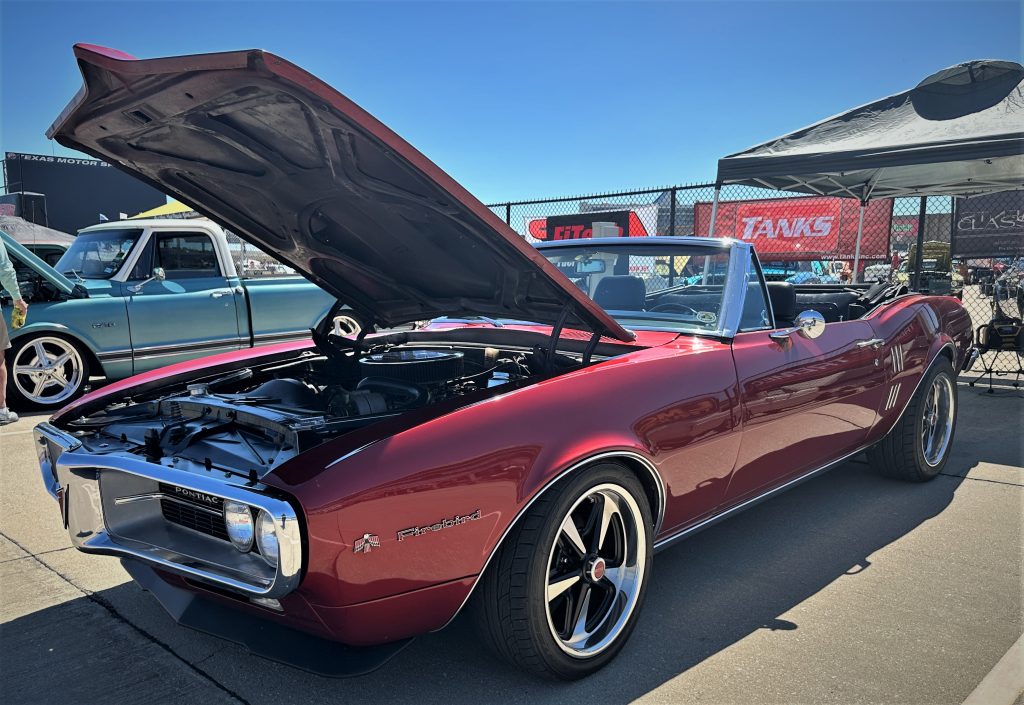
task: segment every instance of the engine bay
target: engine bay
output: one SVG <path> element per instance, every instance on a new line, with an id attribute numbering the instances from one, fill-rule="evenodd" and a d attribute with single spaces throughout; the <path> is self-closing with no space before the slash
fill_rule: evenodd
<path id="1" fill-rule="evenodd" d="M 124 399 L 64 424 L 90 451 L 104 454 L 126 453 L 180 469 L 245 475 L 253 482 L 294 456 L 339 435 L 428 405 L 449 402 L 452 407 L 492 396 L 556 370 L 578 367 L 582 359 L 540 349 L 518 351 L 485 346 L 404 346 L 382 345 L 342 355 L 305 351 L 286 360 L 248 366 L 215 376 L 200 379 L 166 393 Z"/>

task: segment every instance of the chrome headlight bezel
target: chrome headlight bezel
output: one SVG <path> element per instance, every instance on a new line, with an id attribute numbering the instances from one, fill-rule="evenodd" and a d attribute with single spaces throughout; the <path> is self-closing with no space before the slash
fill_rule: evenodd
<path id="1" fill-rule="evenodd" d="M 261 510 L 256 520 L 255 534 L 257 547 L 262 558 L 272 567 L 276 568 L 280 560 L 280 543 L 273 516 L 264 510 Z"/>
<path id="2" fill-rule="evenodd" d="M 239 551 L 244 553 L 251 551 L 255 543 L 255 524 L 252 509 L 249 505 L 231 500 L 225 500 L 223 506 L 225 527 L 229 538 L 233 546 Z M 237 522 L 233 522 L 232 518 L 237 519 Z"/>

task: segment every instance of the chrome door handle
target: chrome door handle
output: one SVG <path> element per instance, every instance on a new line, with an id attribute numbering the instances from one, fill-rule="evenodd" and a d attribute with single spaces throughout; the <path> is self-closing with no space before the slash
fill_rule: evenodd
<path id="1" fill-rule="evenodd" d="M 878 338 L 873 339 L 858 341 L 857 346 L 859 348 L 863 348 L 870 347 L 876 349 L 881 348 L 885 343 L 884 339 Z"/>
<path id="2" fill-rule="evenodd" d="M 230 295 L 233 293 L 231 290 L 219 290 L 211 292 L 210 296 L 213 298 L 219 298 Z"/>

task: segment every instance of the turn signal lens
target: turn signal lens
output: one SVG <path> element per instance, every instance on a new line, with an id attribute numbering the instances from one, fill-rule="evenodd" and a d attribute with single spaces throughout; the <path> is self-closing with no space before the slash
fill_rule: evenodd
<path id="1" fill-rule="evenodd" d="M 231 501 L 225 501 L 223 505 L 226 529 L 229 539 L 236 549 L 242 552 L 250 551 L 253 545 L 255 532 L 252 514 L 248 505 Z"/>
<path id="2" fill-rule="evenodd" d="M 278 563 L 279 551 L 279 543 L 273 518 L 265 510 L 261 510 L 258 516 L 256 530 L 256 541 L 261 555 L 268 564 L 276 568 Z"/>

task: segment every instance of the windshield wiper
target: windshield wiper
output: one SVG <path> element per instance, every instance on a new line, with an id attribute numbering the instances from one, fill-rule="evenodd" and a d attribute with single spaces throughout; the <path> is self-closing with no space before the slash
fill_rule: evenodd
<path id="1" fill-rule="evenodd" d="M 84 282 L 85 280 L 75 269 L 71 269 L 61 273 L 64 276 L 73 275 L 79 282 Z"/>

